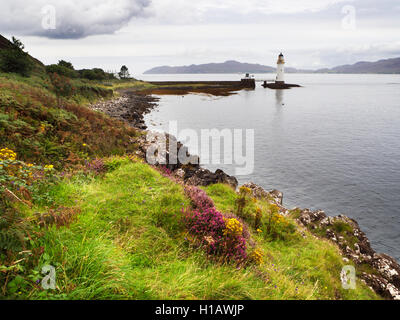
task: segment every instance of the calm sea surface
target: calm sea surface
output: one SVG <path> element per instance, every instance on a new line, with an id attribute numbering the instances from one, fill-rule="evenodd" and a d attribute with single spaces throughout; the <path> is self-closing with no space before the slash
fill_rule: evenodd
<path id="1" fill-rule="evenodd" d="M 255 129 L 255 169 L 252 174 L 237 177 L 240 183 L 252 181 L 268 189 L 276 188 L 284 193 L 284 203 L 288 208 L 294 206 L 325 210 L 330 215 L 345 214 L 357 220 L 377 251 L 390 254 L 400 262 L 400 75 L 318 75 L 286 74 L 286 82 L 300 84 L 305 87 L 286 90 L 272 90 L 262 88 L 259 82 L 255 91 L 243 91 L 228 97 L 213 97 L 195 94 L 184 96 L 162 96 L 158 108 L 145 118 L 150 129 L 168 130 L 168 121 L 177 120 L 179 130 L 190 128 L 199 131 L 203 129 Z M 239 80 L 241 75 L 142 75 L 143 80 Z M 229 174 L 235 174 L 233 165 L 205 165 L 211 169 L 221 168 Z M 259 79 L 272 79 L 274 75 L 255 75 Z"/>

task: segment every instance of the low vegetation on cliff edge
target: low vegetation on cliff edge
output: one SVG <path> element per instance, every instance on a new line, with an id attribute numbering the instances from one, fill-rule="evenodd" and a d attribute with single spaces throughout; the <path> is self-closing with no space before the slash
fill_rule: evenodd
<path id="1" fill-rule="evenodd" d="M 226 185 L 214 185 L 205 189 L 219 211 L 228 213 L 223 228 L 223 237 L 236 228 L 230 228 L 228 221 L 233 219 L 239 222 L 239 232 L 248 239 L 248 253 L 253 245 L 260 253 L 260 259 L 243 264 L 234 259 L 226 259 L 215 252 L 209 252 L 184 222 L 187 209 L 193 207 L 193 203 L 186 194 L 183 186 L 134 157 L 113 157 L 104 160 L 104 167 L 99 165 L 66 178 L 61 178 L 47 188 L 47 198 L 30 205 L 17 201 L 12 201 L 12 207 L 17 211 L 18 223 L 7 227 L 19 231 L 25 240 L 20 247 L 2 249 L 1 294 L 7 298 L 52 299 L 376 299 L 376 295 L 360 282 L 355 290 L 342 290 L 339 274 L 344 263 L 336 247 L 327 241 L 318 240 L 306 232 L 304 237 L 295 231 L 287 239 L 270 238 L 264 233 L 257 230 L 240 218 L 234 219 L 239 195 Z M 56 289 L 43 290 L 41 282 L 42 278 L 41 270 L 44 265 L 54 265 L 56 273 Z M 261 200 L 257 203 L 265 213 L 271 204 Z M 57 175 L 52 171 L 47 175 Z"/>

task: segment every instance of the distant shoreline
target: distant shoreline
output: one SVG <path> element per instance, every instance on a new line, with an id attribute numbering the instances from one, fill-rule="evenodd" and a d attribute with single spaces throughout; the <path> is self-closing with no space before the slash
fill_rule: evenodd
<path id="1" fill-rule="evenodd" d="M 382 73 L 384 72 L 376 73 L 371 72 L 357 73 L 353 73 L 347 72 L 349 73 L 341 72 L 304 72 L 298 71 L 300 72 L 294 72 L 286 71 L 287 74 L 320 74 L 341 75 L 394 75 L 400 75 L 400 72 L 390 73 Z M 204 72 L 191 73 L 187 72 L 177 73 L 148 73 L 147 71 L 142 74 L 145 75 L 184 75 L 182 74 L 195 75 L 197 74 L 202 75 L 225 74 L 236 74 L 241 75 L 244 73 L 240 72 Z M 275 72 L 248 72 L 251 74 L 275 74 Z"/>
<path id="2" fill-rule="evenodd" d="M 229 60 L 222 63 L 195 64 L 183 66 L 160 66 L 147 70 L 142 74 L 210 74 L 243 73 L 275 73 L 277 68 L 266 65 L 239 62 L 234 60 Z M 343 65 L 331 68 L 323 68 L 315 70 L 305 69 L 299 69 L 291 67 L 287 67 L 285 71 L 287 73 L 308 73 L 312 74 L 316 73 L 351 74 L 400 74 L 400 58 L 393 58 L 371 62 L 362 61 L 351 65 Z"/>

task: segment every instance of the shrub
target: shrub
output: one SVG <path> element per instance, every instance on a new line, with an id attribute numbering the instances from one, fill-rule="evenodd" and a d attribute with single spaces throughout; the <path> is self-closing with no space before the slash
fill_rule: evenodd
<path id="1" fill-rule="evenodd" d="M 224 217 L 227 219 L 235 219 L 239 221 L 241 223 L 242 227 L 242 236 L 247 240 L 251 238 L 251 235 L 248 226 L 244 220 L 238 217 L 233 213 L 224 213 Z"/>
<path id="2" fill-rule="evenodd" d="M 6 256 L 10 256 L 12 254 L 20 251 L 26 249 L 27 243 L 27 235 L 30 231 L 30 224 L 24 219 L 14 210 L 11 208 L 5 208 L 3 203 L 0 207 L 2 210 L 2 214 L 0 217 L 0 253 Z"/>
<path id="3" fill-rule="evenodd" d="M 194 235 L 197 242 L 202 246 L 203 246 L 208 254 L 221 257 L 225 262 L 234 261 L 241 264 L 246 258 L 246 241 L 240 233 L 243 229 L 239 226 L 238 221 L 234 222 L 235 219 L 230 219 L 227 224 L 223 215 L 214 208 L 208 208 L 202 212 L 197 210 L 185 213 L 184 220 L 189 232 Z"/>
<path id="4" fill-rule="evenodd" d="M 0 50 L 0 70 L 7 73 L 17 73 L 25 77 L 29 76 L 30 72 L 33 67 L 33 63 L 30 59 L 29 55 L 23 51 L 24 47 L 22 43 L 18 40 L 12 36 L 12 44 L 9 49 L 4 49 Z"/>
<path id="5" fill-rule="evenodd" d="M 238 236 L 242 236 L 243 232 L 243 227 L 241 223 L 236 219 L 234 218 L 229 218 L 231 219 L 226 219 L 226 227 L 223 232 L 224 236 L 231 236 L 233 237 Z"/>
<path id="6" fill-rule="evenodd" d="M 8 148 L 4 148 L 0 150 L 0 194 L 4 193 L 15 200 L 23 202 L 23 199 L 30 200 L 31 198 L 31 192 L 34 188 L 34 183 L 45 175 L 42 167 L 31 164 L 27 164 L 16 159 L 16 153 Z"/>
<path id="7" fill-rule="evenodd" d="M 268 214 L 267 220 L 263 227 L 267 230 L 263 230 L 265 237 L 275 240 L 279 239 L 282 240 L 287 240 L 291 235 L 295 233 L 296 227 L 292 222 L 279 213 L 279 207 L 273 203 L 270 208 Z"/>
<path id="8" fill-rule="evenodd" d="M 251 189 L 243 186 L 239 188 L 239 194 L 235 204 L 236 204 L 236 214 L 240 217 L 244 219 L 248 218 L 248 214 L 245 209 L 246 209 L 246 207 L 250 201 L 251 197 Z"/>
<path id="9" fill-rule="evenodd" d="M 51 83 L 53 84 L 54 90 L 57 97 L 57 104 L 59 108 L 61 105 L 61 98 L 64 97 L 68 97 L 72 95 L 74 93 L 75 89 L 68 78 L 65 77 L 56 73 L 51 73 L 53 74 L 50 74 Z"/>
<path id="10" fill-rule="evenodd" d="M 82 78 L 90 80 L 108 80 L 115 79 L 114 75 L 111 73 L 103 72 L 105 71 L 99 68 L 94 68 L 92 69 L 86 69 L 78 70 L 79 76 Z"/>
<path id="11" fill-rule="evenodd" d="M 248 256 L 248 261 L 249 263 L 253 263 L 257 265 L 259 265 L 263 263 L 263 254 L 261 250 L 257 248 L 256 247 Z"/>
<path id="12" fill-rule="evenodd" d="M 56 209 L 50 209 L 47 213 L 41 214 L 36 214 L 37 220 L 40 227 L 48 229 L 50 226 L 55 225 L 57 229 L 63 226 L 69 226 L 75 220 L 77 215 L 79 211 L 75 208 L 60 207 Z"/>
<path id="13" fill-rule="evenodd" d="M 217 240 L 223 236 L 223 230 L 225 230 L 225 223 L 224 216 L 214 208 L 208 208 L 203 212 L 196 210 L 190 212 L 186 212 L 185 217 L 185 223 L 190 233 L 200 236 L 210 236 Z"/>
<path id="14" fill-rule="evenodd" d="M 256 209 L 256 213 L 254 227 L 257 231 L 261 226 L 262 224 L 262 210 L 259 208 Z"/>
<path id="15" fill-rule="evenodd" d="M 47 165 L 43 167 L 17 160 L 16 157 L 16 153 L 7 148 L 0 149 L 0 194 L 5 196 L 12 201 L 18 201 L 31 206 L 33 202 L 39 202 L 44 200 L 48 202 L 52 200 L 47 192 L 48 188 L 56 182 L 58 178 L 54 173 L 53 165 Z"/>
<path id="16" fill-rule="evenodd" d="M 53 65 L 46 66 L 46 72 L 50 74 L 56 73 L 56 74 L 70 78 L 76 78 L 78 77 L 78 73 L 74 70 L 61 65 L 51 64 Z"/>
<path id="17" fill-rule="evenodd" d="M 58 65 L 69 69 L 74 70 L 74 68 L 71 62 L 68 62 L 64 60 L 59 60 Z"/>
<path id="18" fill-rule="evenodd" d="M 86 163 L 86 168 L 91 171 L 98 175 L 106 172 L 107 171 L 107 167 L 105 165 L 104 160 L 100 158 L 96 158 L 91 161 Z"/>
<path id="19" fill-rule="evenodd" d="M 214 207 L 214 203 L 212 199 L 207 195 L 205 191 L 194 186 L 186 186 L 184 190 L 187 197 L 189 197 L 196 208 L 202 211 Z"/>

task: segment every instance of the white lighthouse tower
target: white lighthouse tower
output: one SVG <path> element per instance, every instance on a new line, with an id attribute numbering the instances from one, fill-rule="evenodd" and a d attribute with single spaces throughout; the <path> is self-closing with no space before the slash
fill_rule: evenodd
<path id="1" fill-rule="evenodd" d="M 278 84 L 284 84 L 284 63 L 285 65 L 284 57 L 282 53 L 280 53 L 279 57 L 278 55 L 277 68 L 277 72 L 276 81 L 274 81 Z"/>

